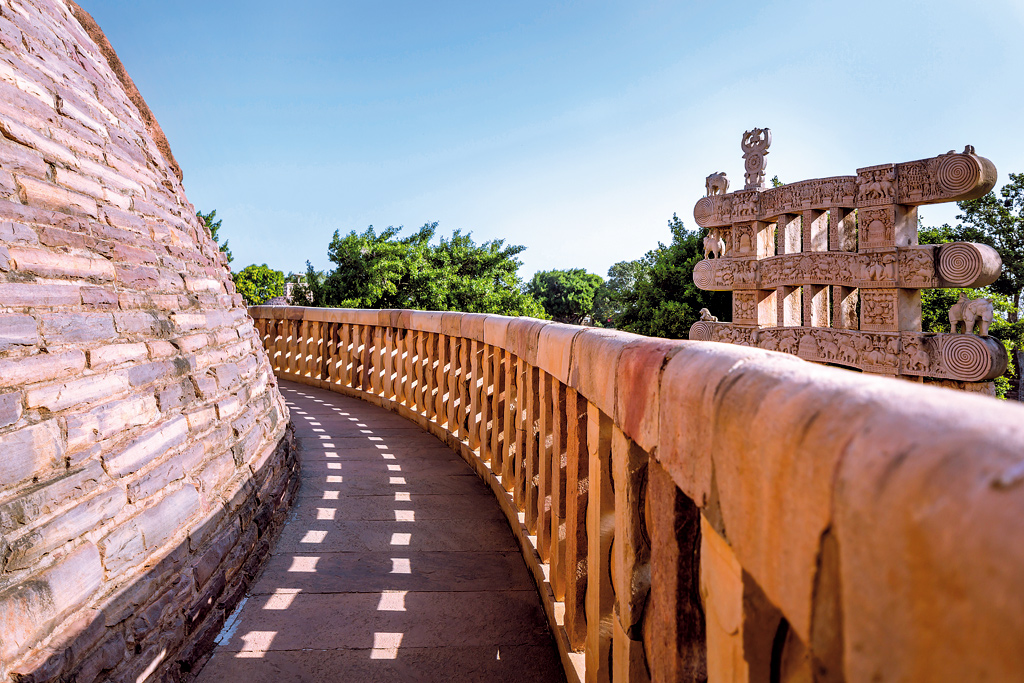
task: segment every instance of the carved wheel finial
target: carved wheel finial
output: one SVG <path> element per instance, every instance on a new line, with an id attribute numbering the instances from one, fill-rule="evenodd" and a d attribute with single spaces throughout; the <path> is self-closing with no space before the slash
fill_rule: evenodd
<path id="1" fill-rule="evenodd" d="M 741 148 L 743 153 L 745 172 L 745 190 L 759 190 L 764 188 L 765 164 L 764 158 L 768 153 L 772 138 L 770 128 L 756 128 L 744 133 L 741 140 Z"/>

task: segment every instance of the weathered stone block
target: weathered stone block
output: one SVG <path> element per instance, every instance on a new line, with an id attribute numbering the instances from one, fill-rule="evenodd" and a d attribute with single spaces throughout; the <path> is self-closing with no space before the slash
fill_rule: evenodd
<path id="1" fill-rule="evenodd" d="M 64 213 L 86 215 L 93 218 L 98 217 L 98 207 L 94 199 L 85 195 L 70 191 L 60 186 L 41 180 L 27 176 L 17 176 L 17 181 L 28 204 L 50 210 Z"/>
<path id="2" fill-rule="evenodd" d="M 88 362 L 91 369 L 97 370 L 126 363 L 133 362 L 148 358 L 148 349 L 146 344 L 142 343 L 132 344 L 110 344 L 96 347 L 88 351 Z"/>
<path id="3" fill-rule="evenodd" d="M 22 403 L 23 393 L 19 391 L 0 394 L 0 428 L 14 424 L 20 419 L 22 412 Z"/>
<path id="4" fill-rule="evenodd" d="M 78 349 L 57 353 L 42 353 L 27 357 L 7 359 L 0 359 L 0 386 L 17 386 L 53 380 L 72 374 L 79 373 L 86 367 L 86 354 Z"/>
<path id="5" fill-rule="evenodd" d="M 113 374 L 91 376 L 76 380 L 71 380 L 28 389 L 27 394 L 28 408 L 43 408 L 55 412 L 74 406 L 91 403 L 103 398 L 114 396 L 128 390 L 129 386 L 127 379 L 122 376 Z"/>
<path id="6" fill-rule="evenodd" d="M 14 348 L 26 346 L 33 346 L 40 343 L 41 339 L 38 333 L 37 324 L 33 317 L 25 315 L 0 315 L 0 351 L 6 351 Z M 2 375 L 0 375 L 0 382 L 2 382 Z"/>
<path id="7" fill-rule="evenodd" d="M 83 465 L 67 472 L 61 472 L 59 477 L 52 479 L 21 493 L 18 497 L 0 505 L 0 534 L 7 536 L 13 531 L 34 521 L 51 515 L 70 500 L 85 496 L 101 487 L 108 487 L 113 484 L 104 472 L 98 461 L 89 461 Z"/>
<path id="8" fill-rule="evenodd" d="M 113 339 L 117 337 L 117 333 L 114 327 L 112 315 L 103 313 L 56 313 L 41 316 L 41 325 L 44 338 L 49 345 L 57 345 L 104 341 Z"/>
<path id="9" fill-rule="evenodd" d="M 62 466 L 64 446 L 57 420 L 53 419 L 33 425 L 24 427 L 0 436 L 0 452 L 3 456 L 0 460 L 0 490 L 29 479 L 34 476 Z"/>
<path id="10" fill-rule="evenodd" d="M 114 279 L 114 266 L 104 258 L 95 256 L 82 256 L 26 246 L 12 246 L 9 251 L 14 268 L 19 271 L 31 273 L 44 277 L 56 278 L 61 277 L 102 280 L 109 281 Z"/>
<path id="11" fill-rule="evenodd" d="M 151 396 L 132 396 L 132 397 L 97 406 L 88 412 L 70 415 L 66 418 L 68 450 L 73 451 L 85 446 L 108 438 L 116 434 L 154 421 L 159 415 L 155 398 Z"/>
<path id="12" fill-rule="evenodd" d="M 30 530 L 10 543 L 10 554 L 4 569 L 11 571 L 29 568 L 42 556 L 98 526 L 115 515 L 127 502 L 125 491 L 118 487 L 113 487 L 62 512 L 55 518 Z"/>
<path id="13" fill-rule="evenodd" d="M 178 416 L 166 422 L 160 427 L 136 438 L 126 449 L 111 455 L 103 454 L 104 467 L 114 476 L 122 476 L 136 471 L 149 462 L 164 455 L 170 450 L 184 443 L 188 432 L 187 419 L 183 416 Z"/>
<path id="14" fill-rule="evenodd" d="M 187 485 L 176 491 L 170 493 L 158 503 L 116 528 L 101 541 L 99 546 L 103 556 L 103 565 L 109 578 L 128 567 L 140 563 L 152 552 L 163 545 L 178 533 L 185 529 L 185 524 L 200 510 L 200 499 L 198 491 L 192 485 Z"/>
<path id="15" fill-rule="evenodd" d="M 24 652 L 36 641 L 46 634 L 60 617 L 83 604 L 100 586 L 102 579 L 102 570 L 96 546 L 86 543 L 59 563 L 34 576 L 32 580 L 20 583 L 0 593 L 0 633 L 4 634 L 0 642 L 0 659 L 10 661 L 18 654 Z"/>
<path id="16" fill-rule="evenodd" d="M 80 286 L 67 285 L 24 283 L 0 283 L 0 300 L 7 306 L 23 306 L 42 307 L 80 305 L 81 301 Z"/>

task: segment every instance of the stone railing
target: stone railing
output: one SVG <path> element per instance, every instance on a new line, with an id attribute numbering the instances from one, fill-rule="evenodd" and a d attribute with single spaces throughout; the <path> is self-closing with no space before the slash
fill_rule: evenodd
<path id="1" fill-rule="evenodd" d="M 925 681 L 1020 680 L 1024 673 L 1024 613 L 1017 607 L 1024 580 L 1024 451 L 1024 409 L 986 398 L 823 367 L 778 353 L 715 343 L 664 340 L 527 319 L 455 313 L 260 307 L 250 309 L 278 377 L 331 389 L 388 408 L 436 435 L 463 456 L 490 485 L 519 540 L 538 585 L 570 680 L 657 681 Z"/>

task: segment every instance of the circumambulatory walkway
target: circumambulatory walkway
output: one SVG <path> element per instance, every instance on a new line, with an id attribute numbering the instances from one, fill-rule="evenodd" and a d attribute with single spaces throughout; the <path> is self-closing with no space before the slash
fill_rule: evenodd
<path id="1" fill-rule="evenodd" d="M 302 481 L 298 500 L 260 578 L 226 624 L 213 655 L 197 677 L 200 682 L 283 683 L 298 681 L 564 681 L 564 676 L 536 589 L 510 530 L 490 490 L 457 454 L 415 425 L 384 409 L 324 390 L 284 381 L 280 385 L 290 407 L 302 458 Z"/>

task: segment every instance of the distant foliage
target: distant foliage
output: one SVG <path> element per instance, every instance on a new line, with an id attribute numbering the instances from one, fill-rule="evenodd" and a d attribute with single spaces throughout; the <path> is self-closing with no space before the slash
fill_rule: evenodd
<path id="1" fill-rule="evenodd" d="M 259 265 L 252 264 L 232 276 L 236 289 L 249 306 L 262 304 L 271 298 L 284 295 L 284 273 L 270 268 L 265 264 Z"/>
<path id="2" fill-rule="evenodd" d="M 438 244 L 430 244 L 439 224 L 435 222 L 426 224 L 409 236 L 399 237 L 402 227 L 388 227 L 377 234 L 372 225 L 361 234 L 353 231 L 343 237 L 336 230 L 328 249 L 328 257 L 336 268 L 326 272 L 317 271 L 307 262 L 306 289 L 300 296 L 296 288 L 296 305 L 377 309 L 388 308 L 472 312 L 543 317 L 543 309 L 535 299 L 524 292 L 524 286 L 517 274 L 520 262 L 517 257 L 526 247 L 515 245 L 505 246 L 503 239 L 476 244 L 469 235 L 457 230 L 448 238 L 441 237 Z"/>
<path id="3" fill-rule="evenodd" d="M 229 265 L 233 260 L 233 256 L 230 250 L 226 238 L 222 244 L 219 238 L 219 231 L 223 220 L 215 220 L 217 211 L 214 210 L 204 215 L 201 211 L 197 211 L 197 218 L 210 230 L 212 238 L 218 245 L 220 251 L 225 253 Z"/>
<path id="4" fill-rule="evenodd" d="M 571 269 L 569 270 L 554 270 L 537 272 L 527 286 L 527 292 L 540 302 L 548 316 L 558 322 L 573 324 L 582 324 L 589 318 L 592 322 L 595 317 L 595 305 L 598 301 L 598 296 L 603 284 L 602 278 L 583 269 Z"/>
<path id="5" fill-rule="evenodd" d="M 659 242 L 658 247 L 636 261 L 616 263 L 609 271 L 609 289 L 615 292 L 615 301 L 622 311 L 613 319 L 617 328 L 644 335 L 669 338 L 686 338 L 691 325 L 698 320 L 700 309 L 706 307 L 715 315 L 726 321 L 730 318 L 731 298 L 728 292 L 712 292 L 701 290 L 693 283 L 693 268 L 703 257 L 703 244 L 700 232 L 687 230 L 677 214 L 667 222 L 673 239 L 669 246 Z"/>

